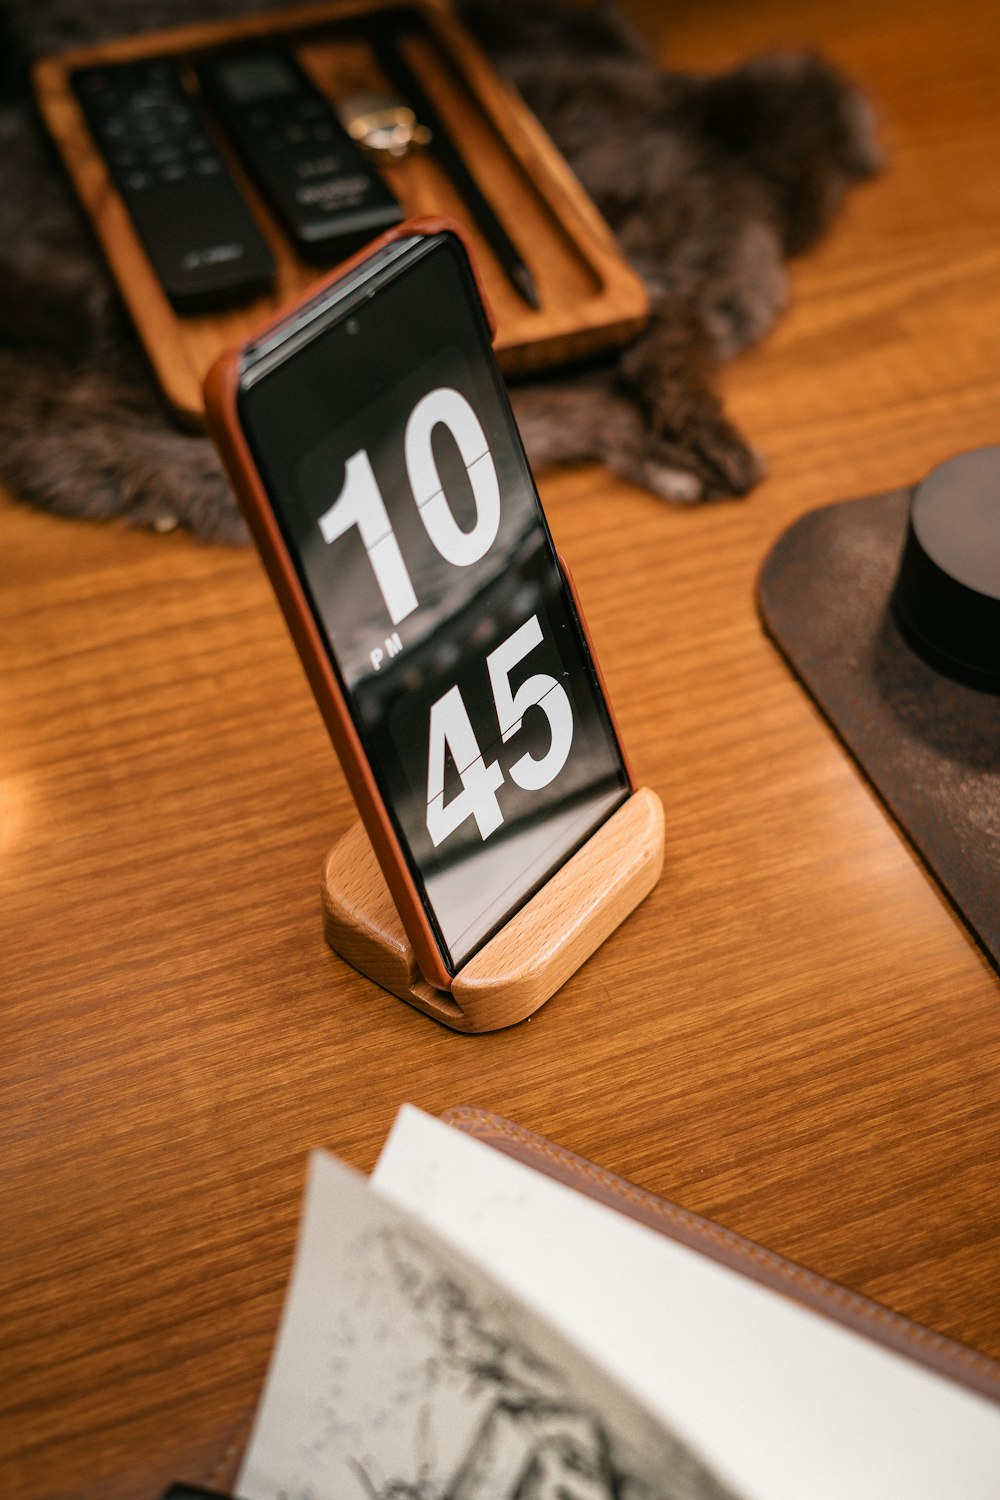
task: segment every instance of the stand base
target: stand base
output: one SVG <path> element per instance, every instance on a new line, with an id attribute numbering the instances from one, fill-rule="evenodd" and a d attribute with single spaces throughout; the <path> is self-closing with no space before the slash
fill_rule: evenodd
<path id="1" fill-rule="evenodd" d="M 524 1020 L 552 996 L 654 887 L 662 868 L 664 848 L 663 808 L 656 793 L 641 787 L 455 977 L 449 994 L 436 989 L 423 979 L 362 824 L 357 824 L 332 848 L 324 866 L 322 890 L 325 935 L 331 947 L 356 969 L 393 994 L 455 1030 L 468 1033 L 492 1031 Z"/>

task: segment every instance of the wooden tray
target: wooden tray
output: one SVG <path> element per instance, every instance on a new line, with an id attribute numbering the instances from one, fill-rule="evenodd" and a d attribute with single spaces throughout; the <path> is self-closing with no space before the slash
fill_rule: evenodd
<path id="1" fill-rule="evenodd" d="M 497 324 L 496 350 L 507 373 L 538 371 L 623 343 L 641 328 L 649 310 L 644 285 L 621 257 L 606 224 L 532 114 L 495 71 L 440 0 L 413 0 L 412 9 L 423 18 L 422 33 L 407 42 L 407 53 L 479 183 L 523 252 L 538 287 L 540 309 L 530 309 L 512 288 L 448 180 L 429 153 L 414 153 L 384 172 L 408 214 L 444 213 L 468 225 Z M 275 34 L 290 42 L 303 65 L 332 99 L 367 90 L 392 92 L 363 41 L 351 34 L 351 20 L 376 15 L 395 0 L 341 0 L 325 5 L 160 32 L 60 54 L 35 64 L 34 83 L 41 111 L 96 232 L 166 398 L 183 425 L 204 426 L 202 379 L 219 352 L 240 340 L 321 274 L 299 260 L 233 157 L 225 153 L 259 220 L 279 265 L 274 290 L 235 310 L 178 317 L 166 298 L 96 148 L 68 83 L 76 67 L 159 55 L 190 57 L 229 41 Z"/>

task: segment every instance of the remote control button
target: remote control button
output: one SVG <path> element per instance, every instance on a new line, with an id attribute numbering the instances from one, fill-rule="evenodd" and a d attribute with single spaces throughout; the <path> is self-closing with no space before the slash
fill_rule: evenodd
<path id="1" fill-rule="evenodd" d="M 296 174 L 303 179 L 309 179 L 324 175 L 331 175 L 337 173 L 341 167 L 341 158 L 336 155 L 328 154 L 321 157 L 316 157 L 301 159 L 296 165 Z"/>

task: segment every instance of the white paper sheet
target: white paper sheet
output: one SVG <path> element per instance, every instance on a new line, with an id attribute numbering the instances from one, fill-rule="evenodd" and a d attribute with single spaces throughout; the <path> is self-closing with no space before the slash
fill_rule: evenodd
<path id="1" fill-rule="evenodd" d="M 996 1500 L 1000 1497 L 1000 1407 L 683 1247 L 408 1106 L 401 1111 L 372 1179 L 379 1192 L 423 1219 L 554 1324 L 712 1461 L 724 1478 L 753 1500 Z"/>
<path id="2" fill-rule="evenodd" d="M 514 1303 L 499 1286 L 368 1187 L 367 1181 L 323 1153 L 313 1153 L 294 1272 L 266 1386 L 236 1489 L 249 1500 L 558 1500 L 736 1500 L 701 1463 L 537 1317 Z"/>

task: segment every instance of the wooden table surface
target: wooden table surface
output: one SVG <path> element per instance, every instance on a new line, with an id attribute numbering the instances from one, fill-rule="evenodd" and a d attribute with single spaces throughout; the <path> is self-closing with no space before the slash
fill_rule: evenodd
<path id="1" fill-rule="evenodd" d="M 551 526 L 573 569 L 638 775 L 667 805 L 667 865 L 654 895 L 534 1019 L 502 1033 L 468 1038 L 443 1029 L 352 973 L 324 946 L 317 903 L 320 861 L 352 817 L 345 786 L 255 554 L 102 525 L 60 521 L 4 500 L 0 656 L 0 1065 L 4 1176 L 0 1222 L 0 1489 L 6 1500 L 144 1500 L 174 1477 L 205 1478 L 252 1405 L 270 1348 L 293 1244 L 307 1149 L 319 1143 L 368 1170 L 401 1100 L 435 1112 L 462 1101 L 490 1107 L 989 1354 L 1000 1357 L 1000 993 L 997 976 L 759 628 L 753 601 L 756 572 L 776 536 L 815 505 L 908 483 L 954 451 L 997 440 L 1000 433 L 1000 10 L 993 0 L 738 4 L 733 0 L 634 1 L 633 10 L 672 67 L 716 69 L 777 45 L 812 44 L 843 65 L 876 102 L 889 161 L 883 177 L 856 192 L 821 248 L 794 265 L 791 308 L 771 338 L 724 373 L 727 409 L 767 457 L 771 475 L 748 500 L 690 509 L 668 506 L 592 467 L 540 477 Z"/>

